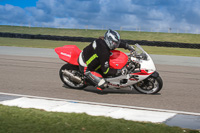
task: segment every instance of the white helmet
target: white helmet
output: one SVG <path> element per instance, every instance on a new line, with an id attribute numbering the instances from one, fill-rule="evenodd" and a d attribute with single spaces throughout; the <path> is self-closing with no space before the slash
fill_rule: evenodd
<path id="1" fill-rule="evenodd" d="M 104 39 L 107 45 L 110 49 L 110 50 L 114 50 L 114 49 L 119 47 L 120 41 L 120 37 L 119 33 L 113 30 L 110 29 L 105 33 L 104 38 Z"/>

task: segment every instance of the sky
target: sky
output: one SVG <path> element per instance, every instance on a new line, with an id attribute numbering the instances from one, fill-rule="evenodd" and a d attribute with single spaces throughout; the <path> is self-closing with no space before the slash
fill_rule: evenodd
<path id="1" fill-rule="evenodd" d="M 73 28 L 82 29 L 86 28 L 91 29 L 102 29 L 125 30 L 141 31 L 164 32 L 173 32 L 200 33 L 200 0 L 0 0 L 0 25 L 10 25 L 47 27 L 64 28 Z"/>

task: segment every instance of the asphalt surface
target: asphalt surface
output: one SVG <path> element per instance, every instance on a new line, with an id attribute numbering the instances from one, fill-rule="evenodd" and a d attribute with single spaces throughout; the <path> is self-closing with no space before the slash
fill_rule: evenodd
<path id="1" fill-rule="evenodd" d="M 60 60 L 52 49 L 34 49 L 28 48 L 6 47 L 0 47 L 0 92 L 20 94 L 37 96 L 57 98 L 76 100 L 105 103 L 123 105 L 162 109 L 191 112 L 200 113 L 200 97 L 199 99 L 200 91 L 200 58 L 198 57 L 164 56 L 160 56 L 152 55 L 152 57 L 155 61 L 156 67 L 162 78 L 164 83 L 163 89 L 156 95 L 146 95 L 137 93 L 136 91 L 132 92 L 128 89 L 124 90 L 105 90 L 105 93 L 101 93 L 93 87 L 88 87 L 83 90 L 78 90 L 72 89 L 65 87 L 61 81 L 60 81 L 58 73 L 60 68 L 64 63 L 64 62 Z"/>

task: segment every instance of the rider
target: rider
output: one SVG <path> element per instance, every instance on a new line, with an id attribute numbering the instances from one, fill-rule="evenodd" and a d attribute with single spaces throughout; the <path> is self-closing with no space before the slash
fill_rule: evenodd
<path id="1" fill-rule="evenodd" d="M 124 74 L 124 71 L 120 69 L 113 69 L 109 67 L 109 64 L 110 50 L 113 50 L 119 47 L 120 48 L 128 49 L 128 50 L 132 51 L 135 49 L 134 48 L 126 43 L 122 43 L 120 40 L 120 36 L 119 33 L 113 30 L 109 29 L 105 34 L 104 37 L 101 37 L 93 41 L 91 44 L 84 48 L 79 57 L 79 61 L 80 71 L 89 79 L 92 84 L 93 85 L 98 87 L 99 88 L 104 89 L 106 86 L 107 85 L 105 79 L 103 78 L 98 77 L 91 73 L 92 71 L 96 71 L 102 75 L 103 77 L 114 76 L 118 76 Z M 86 68 L 86 70 L 83 69 Z"/>

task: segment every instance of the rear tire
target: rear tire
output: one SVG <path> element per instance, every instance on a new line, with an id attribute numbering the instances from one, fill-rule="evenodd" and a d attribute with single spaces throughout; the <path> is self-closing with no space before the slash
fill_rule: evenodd
<path id="1" fill-rule="evenodd" d="M 70 80 L 70 77 L 67 76 L 63 74 L 62 70 L 67 70 L 73 74 L 75 76 L 77 76 L 81 78 L 82 76 L 81 72 L 79 71 L 79 67 L 74 65 L 68 64 L 66 64 L 62 66 L 59 72 L 59 75 L 62 82 L 67 86 L 71 88 L 78 89 L 82 89 L 86 87 L 87 86 L 83 83 L 78 84 Z"/>
<path id="2" fill-rule="evenodd" d="M 155 94 L 159 92 L 162 88 L 163 84 L 163 82 L 160 76 L 156 77 L 152 76 L 149 76 L 148 78 L 142 81 L 141 81 L 134 85 L 135 90 L 136 90 L 141 93 L 146 94 Z"/>

